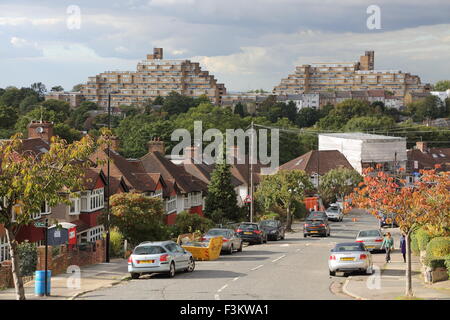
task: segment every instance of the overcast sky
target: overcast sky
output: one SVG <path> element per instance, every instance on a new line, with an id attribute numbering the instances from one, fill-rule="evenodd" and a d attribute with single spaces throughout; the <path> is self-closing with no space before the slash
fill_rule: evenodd
<path id="1" fill-rule="evenodd" d="M 12 85 L 20 87 L 39 81 L 48 86 L 61 85 L 67 90 L 71 90 L 73 85 L 87 81 L 88 77 L 109 70 L 136 70 L 136 64 L 156 47 L 163 47 L 165 58 L 196 60 L 231 91 L 243 91 L 260 88 L 271 90 L 284 77 L 293 72 L 296 65 L 327 61 L 357 61 L 365 50 L 375 50 L 375 69 L 397 69 L 419 75 L 424 83 L 450 78 L 450 0 L 320 0 L 99 0 L 0 0 L 0 88 Z M 381 29 L 368 29 L 367 21 L 374 13 L 366 11 L 371 4 L 380 7 Z"/>

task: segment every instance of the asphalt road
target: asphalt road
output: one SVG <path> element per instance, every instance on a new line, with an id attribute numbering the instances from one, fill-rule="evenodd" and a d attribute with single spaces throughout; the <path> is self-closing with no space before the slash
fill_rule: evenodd
<path id="1" fill-rule="evenodd" d="M 330 277 L 328 271 L 328 262 L 329 252 L 335 243 L 354 240 L 359 230 L 370 228 L 378 228 L 377 219 L 367 214 L 360 214 L 356 213 L 345 217 L 343 222 L 331 222 L 331 236 L 326 238 L 316 237 L 303 238 L 301 225 L 294 225 L 295 233 L 286 233 L 286 239 L 281 241 L 270 241 L 266 244 L 260 245 L 252 245 L 244 248 L 243 252 L 230 255 L 222 255 L 215 261 L 200 261 L 196 263 L 196 270 L 192 273 L 178 273 L 172 280 L 164 275 L 155 275 L 143 276 L 139 279 L 123 282 L 113 287 L 99 290 L 82 295 L 79 299 L 92 299 L 96 300 L 107 299 L 170 300 L 174 299 L 193 300 L 201 299 L 208 300 L 238 300 L 281 299 L 285 300 L 310 299 L 352 299 L 343 293 L 340 289 L 346 277 Z M 351 221 L 356 217 L 357 221 Z"/>

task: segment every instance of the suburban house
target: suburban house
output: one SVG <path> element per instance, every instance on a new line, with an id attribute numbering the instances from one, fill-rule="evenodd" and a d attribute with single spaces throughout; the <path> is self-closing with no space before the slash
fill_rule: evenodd
<path id="1" fill-rule="evenodd" d="M 353 167 L 342 153 L 336 150 L 312 150 L 280 166 L 278 170 L 304 170 L 311 178 L 311 182 L 316 188 L 319 186 L 320 178 L 329 171 L 334 169 L 341 168 L 353 169 Z"/>
<path id="2" fill-rule="evenodd" d="M 430 148 L 426 142 L 421 141 L 416 143 L 416 148 L 407 151 L 408 162 L 407 167 L 407 172 L 412 174 L 417 173 L 421 170 L 435 169 L 437 165 L 437 171 L 446 171 L 450 170 L 450 148 Z"/>

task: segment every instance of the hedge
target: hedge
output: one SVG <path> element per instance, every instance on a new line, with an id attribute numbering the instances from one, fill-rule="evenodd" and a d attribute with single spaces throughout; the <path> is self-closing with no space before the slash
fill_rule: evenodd
<path id="1" fill-rule="evenodd" d="M 432 238 L 428 232 L 422 228 L 419 228 L 415 233 L 418 245 L 419 250 L 421 251 L 425 251 L 427 248 L 428 243 L 430 242 Z"/>
<path id="2" fill-rule="evenodd" d="M 426 265 L 432 268 L 433 270 L 437 268 L 446 268 L 446 259 L 427 256 L 425 259 L 425 265 Z"/>
<path id="3" fill-rule="evenodd" d="M 436 237 L 431 240 L 428 244 L 426 248 L 427 254 L 427 256 L 439 258 L 442 258 L 450 254 L 450 237 Z"/>
<path id="4" fill-rule="evenodd" d="M 447 271 L 450 279 L 450 254 L 446 256 L 445 259 L 444 263 L 446 268 L 447 268 Z"/>
<path id="5" fill-rule="evenodd" d="M 417 238 L 415 233 L 412 233 L 411 236 L 411 240 L 410 244 L 411 246 L 411 250 L 414 255 L 419 255 L 420 252 Z"/>
<path id="6" fill-rule="evenodd" d="M 38 262 L 38 257 L 37 246 L 33 243 L 27 241 L 20 243 L 17 247 L 18 254 L 19 258 L 19 272 L 21 276 L 28 276 L 33 275 L 36 270 L 37 260 Z"/>

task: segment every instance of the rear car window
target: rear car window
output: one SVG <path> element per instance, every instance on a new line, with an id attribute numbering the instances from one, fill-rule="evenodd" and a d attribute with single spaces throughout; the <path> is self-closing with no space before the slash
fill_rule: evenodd
<path id="1" fill-rule="evenodd" d="M 229 235 L 229 230 L 209 230 L 206 234 L 206 235 L 213 236 L 225 236 Z"/>
<path id="2" fill-rule="evenodd" d="M 275 227 L 279 226 L 278 225 L 278 222 L 273 220 L 267 220 L 265 221 L 261 221 L 260 224 L 264 226 Z"/>
<path id="3" fill-rule="evenodd" d="M 138 255 L 144 255 L 159 254 L 167 252 L 160 246 L 138 246 L 140 247 L 136 247 L 133 253 L 133 254 Z"/>
<path id="4" fill-rule="evenodd" d="M 257 230 L 258 228 L 258 226 L 253 224 L 243 224 L 245 225 L 241 225 L 240 224 L 239 229 L 248 230 Z"/>
<path id="5" fill-rule="evenodd" d="M 358 236 L 359 237 L 376 237 L 381 236 L 380 232 L 377 230 L 370 230 L 366 231 L 361 231 Z"/>
<path id="6" fill-rule="evenodd" d="M 363 246 L 359 244 L 346 244 L 344 245 L 337 245 L 333 250 L 333 252 L 341 252 L 358 251 L 365 251 Z"/>

